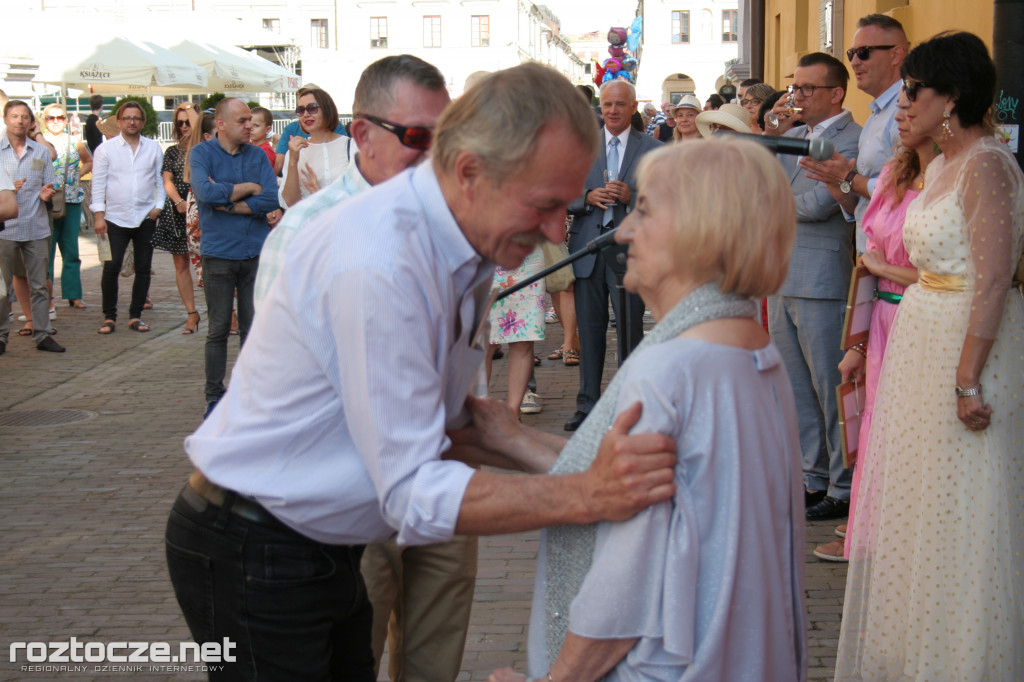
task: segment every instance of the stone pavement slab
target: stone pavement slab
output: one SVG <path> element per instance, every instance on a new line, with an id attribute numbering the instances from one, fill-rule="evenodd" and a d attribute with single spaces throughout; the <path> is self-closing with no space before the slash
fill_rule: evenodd
<path id="1" fill-rule="evenodd" d="M 143 315 L 154 330 L 147 334 L 130 331 L 124 318 L 112 336 L 96 334 L 101 319 L 98 265 L 92 238 L 82 235 L 84 297 L 91 307 L 80 311 L 58 306 L 58 340 L 69 349 L 65 354 L 38 353 L 28 340 L 14 335 L 0 363 L 0 584 L 0 651 L 9 651 L 11 642 L 53 642 L 75 637 L 81 642 L 166 641 L 174 647 L 190 638 L 167 578 L 162 537 L 167 514 L 190 469 L 181 441 L 199 424 L 203 411 L 203 349 L 206 321 L 201 289 L 195 290 L 204 319 L 198 335 L 182 336 L 186 312 L 176 292 L 170 255 L 158 251 L 154 259 L 153 308 Z M 537 532 L 481 539 L 478 581 L 461 680 L 484 680 L 494 667 L 525 667 L 526 636 L 538 539 Z M 845 565 L 820 563 L 809 554 L 815 545 L 832 539 L 833 523 L 809 524 L 807 539 L 807 588 L 810 617 L 811 679 L 831 679 L 845 582 Z M 525 422 L 557 434 L 574 411 L 578 370 L 545 359 L 536 372 L 544 412 L 523 417 Z M 17 663 L 0 660 L 1 680 L 201 680 L 204 673 L 184 670 L 103 671 L 86 662 L 84 671 L 28 671 L 23 653 Z M 42 411 L 44 416 L 62 408 L 83 419 L 61 425 L 37 426 L 9 422 L 20 411 Z M 549 339 L 536 345 L 542 359 L 561 342 L 560 326 L 547 324 Z M 494 363 L 493 396 L 504 397 L 506 361 Z M 122 279 L 121 305 L 127 304 L 127 279 Z M 233 359 L 238 337 L 229 341 Z"/>

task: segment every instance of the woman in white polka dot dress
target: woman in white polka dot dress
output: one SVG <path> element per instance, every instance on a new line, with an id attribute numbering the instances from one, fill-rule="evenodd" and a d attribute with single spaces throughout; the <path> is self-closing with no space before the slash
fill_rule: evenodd
<path id="1" fill-rule="evenodd" d="M 1024 680 L 1024 297 L 1012 283 L 1024 246 L 1024 178 L 1013 156 L 993 136 L 988 116 L 995 89 L 995 68 L 982 41 L 969 33 L 939 34 L 913 50 L 903 64 L 906 115 L 912 131 L 929 135 L 944 152 L 927 167 L 924 190 L 908 209 L 904 230 L 905 247 L 920 276 L 902 300 L 882 368 L 869 447 L 874 454 L 861 474 L 857 522 L 848 538 L 850 562 L 836 674 L 836 680 Z"/>

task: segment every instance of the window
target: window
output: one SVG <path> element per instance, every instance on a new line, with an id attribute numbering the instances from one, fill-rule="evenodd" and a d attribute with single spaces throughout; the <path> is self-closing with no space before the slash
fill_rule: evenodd
<path id="1" fill-rule="evenodd" d="M 371 48 L 387 48 L 388 44 L 388 34 L 387 17 L 370 17 L 370 38 Z"/>
<path id="2" fill-rule="evenodd" d="M 280 20 L 277 18 L 266 18 L 262 20 L 263 29 L 275 33 L 280 33 Z"/>
<path id="3" fill-rule="evenodd" d="M 311 34 L 310 43 L 312 47 L 321 48 L 329 48 L 328 37 L 328 19 L 311 19 Z"/>
<path id="4" fill-rule="evenodd" d="M 689 11 L 672 11 L 672 44 L 688 43 L 690 39 Z"/>
<path id="5" fill-rule="evenodd" d="M 441 47 L 441 16 L 433 15 L 435 16 L 423 16 L 423 47 Z"/>
<path id="6" fill-rule="evenodd" d="M 471 17 L 471 47 L 488 47 L 490 39 L 489 34 L 489 15 L 475 15 Z"/>
<path id="7" fill-rule="evenodd" d="M 738 10 L 723 10 L 722 15 L 722 43 L 733 43 L 738 42 Z"/>

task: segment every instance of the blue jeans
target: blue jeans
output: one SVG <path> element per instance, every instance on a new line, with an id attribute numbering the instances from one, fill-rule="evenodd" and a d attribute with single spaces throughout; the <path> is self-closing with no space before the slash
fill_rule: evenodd
<path id="1" fill-rule="evenodd" d="M 232 641 L 236 662 L 226 663 L 223 671 L 209 673 L 210 680 L 327 681 L 374 682 L 371 642 L 372 611 L 359 569 L 363 546 L 334 546 L 315 542 L 281 524 L 270 525 L 253 522 L 215 506 L 188 490 L 178 497 L 172 509 L 165 534 L 168 569 L 175 594 L 196 643 Z"/>
<path id="2" fill-rule="evenodd" d="M 258 257 L 245 260 L 231 260 L 203 255 L 203 287 L 207 305 L 208 331 L 205 347 L 205 364 L 206 376 L 205 393 L 207 402 L 218 400 L 225 394 L 224 380 L 227 362 L 227 342 L 229 335 L 234 296 L 237 290 L 238 302 L 237 314 L 240 334 L 240 341 L 243 345 L 252 323 L 254 311 L 253 297 L 256 275 L 259 261 Z"/>

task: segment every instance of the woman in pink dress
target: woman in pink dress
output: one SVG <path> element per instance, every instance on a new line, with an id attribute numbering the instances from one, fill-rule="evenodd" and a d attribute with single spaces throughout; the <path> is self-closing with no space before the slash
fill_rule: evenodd
<path id="1" fill-rule="evenodd" d="M 909 102 L 901 92 L 896 117 L 902 147 L 882 171 L 863 219 L 864 230 L 868 238 L 867 249 L 859 261 L 877 278 L 877 298 L 872 310 L 868 343 L 849 350 L 839 366 L 843 382 L 855 377 L 866 383 L 865 405 L 862 410 L 859 437 L 860 450 L 853 476 L 850 508 L 847 523 L 837 527 L 838 540 L 817 547 L 813 554 L 821 560 L 842 562 L 849 559 L 845 544 L 846 532 L 854 523 L 861 472 L 868 456 L 867 445 L 877 385 L 887 342 L 905 287 L 918 280 L 918 271 L 910 262 L 903 240 L 903 227 L 907 208 L 923 187 L 924 170 L 936 154 L 931 138 L 911 133 L 906 118 L 906 108 Z"/>

